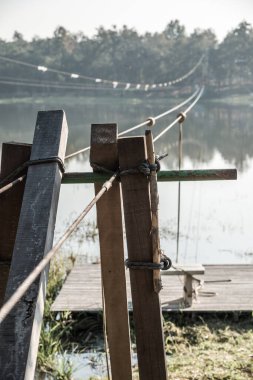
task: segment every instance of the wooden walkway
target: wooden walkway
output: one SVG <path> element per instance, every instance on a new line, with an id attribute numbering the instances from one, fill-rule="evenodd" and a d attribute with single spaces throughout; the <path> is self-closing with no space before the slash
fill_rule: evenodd
<path id="1" fill-rule="evenodd" d="M 162 307 L 166 311 L 178 310 L 189 311 L 205 311 L 209 312 L 222 311 L 253 311 L 253 265 L 205 265 L 205 275 L 200 275 L 196 277 L 205 281 L 204 287 L 200 290 L 196 300 L 191 307 L 185 307 L 182 300 L 183 288 L 183 276 L 162 276 L 163 288 L 160 294 Z M 101 293 L 101 287 L 100 264 L 76 264 L 66 280 L 58 296 L 52 306 L 52 311 L 62 311 L 66 310 L 77 311 L 96 311 L 101 310 L 102 306 Z M 131 295 L 129 283 L 129 271 L 127 271 L 128 304 L 130 311 L 132 307 L 131 299 Z"/>

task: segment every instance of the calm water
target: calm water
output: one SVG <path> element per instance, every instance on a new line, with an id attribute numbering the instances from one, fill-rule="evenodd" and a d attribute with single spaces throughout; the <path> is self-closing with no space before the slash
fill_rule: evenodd
<path id="1" fill-rule="evenodd" d="M 238 181 L 203 182 L 181 183 L 181 222 L 179 256 L 179 261 L 206 263 L 253 263 L 252 225 L 253 203 L 252 187 L 253 183 L 253 107 L 218 107 L 202 101 L 190 113 L 184 124 L 184 158 L 183 169 L 226 168 L 238 168 Z M 84 98 L 75 103 L 75 99 L 71 99 L 71 105 L 63 99 L 49 101 L 47 98 L 24 103 L 0 104 L 0 141 L 32 142 L 34 127 L 38 110 L 65 108 L 69 127 L 68 154 L 89 144 L 91 123 L 117 122 L 120 131 L 139 123 L 151 115 L 156 115 L 174 105 L 179 101 L 169 102 L 163 99 L 130 100 L 125 98 Z M 177 204 L 177 183 L 159 183 L 160 207 L 161 244 L 167 255 L 174 259 L 176 252 Z M 61 191 L 56 230 L 56 238 L 93 196 L 93 185 L 63 185 Z M 156 143 L 156 152 L 160 154 L 168 151 L 169 155 L 162 163 L 162 169 L 178 169 L 177 150 L 178 128 L 176 126 Z M 83 255 L 93 261 L 98 255 L 98 243 L 84 238 L 83 233 L 86 229 L 87 221 L 65 246 L 64 250 Z M 89 154 L 87 153 L 69 161 L 67 165 L 67 171 L 89 171 Z M 164 119 L 155 126 L 154 136 L 173 120 L 177 113 Z M 88 216 L 88 222 L 95 222 L 95 210 Z M 144 128 L 136 133 L 144 134 Z"/>

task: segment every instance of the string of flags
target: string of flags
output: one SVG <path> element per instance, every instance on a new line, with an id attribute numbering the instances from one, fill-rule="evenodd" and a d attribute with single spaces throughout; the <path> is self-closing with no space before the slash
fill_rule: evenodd
<path id="1" fill-rule="evenodd" d="M 193 74 L 196 70 L 201 64 L 204 58 L 204 55 L 202 55 L 198 62 L 192 67 L 192 69 L 180 77 L 170 81 L 162 83 L 156 83 L 152 84 L 148 83 L 136 83 L 124 82 L 93 77 L 83 75 L 76 73 L 72 73 L 56 69 L 52 69 L 42 65 L 37 65 L 7 57 L 0 56 L 0 60 L 1 60 L 18 64 L 34 68 L 43 73 L 50 72 L 62 74 L 73 79 L 82 79 L 92 81 L 96 84 L 101 83 L 99 84 L 104 84 L 111 85 L 113 89 L 119 88 L 127 90 L 132 89 L 138 90 L 142 89 L 147 92 L 150 89 L 165 88 L 171 86 L 180 82 L 186 79 Z"/>

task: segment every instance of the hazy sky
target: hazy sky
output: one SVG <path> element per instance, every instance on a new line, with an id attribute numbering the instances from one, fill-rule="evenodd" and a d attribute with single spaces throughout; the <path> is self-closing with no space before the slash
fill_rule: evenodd
<path id="1" fill-rule="evenodd" d="M 0 38 L 11 39 L 15 29 L 22 33 L 26 39 L 31 39 L 35 34 L 42 37 L 51 36 L 56 27 L 61 25 L 73 32 L 81 31 L 88 36 L 94 35 L 98 27 L 102 25 L 108 28 L 114 24 L 120 27 L 125 24 L 130 27 L 134 27 L 139 33 L 162 31 L 170 20 L 179 19 L 182 24 L 186 26 L 186 32 L 191 33 L 196 27 L 213 29 L 220 40 L 243 19 L 253 24 L 253 0 L 139 0 L 17 0 L 0 0 Z"/>

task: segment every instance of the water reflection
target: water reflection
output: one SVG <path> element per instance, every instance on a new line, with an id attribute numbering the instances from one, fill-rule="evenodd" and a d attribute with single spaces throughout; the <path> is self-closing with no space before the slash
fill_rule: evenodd
<path id="1" fill-rule="evenodd" d="M 183 169 L 238 167 L 238 181 L 182 183 L 182 206 L 179 256 L 182 261 L 197 261 L 203 263 L 239 263 L 253 262 L 252 254 L 253 250 L 251 235 L 251 216 L 253 209 L 251 190 L 253 179 L 253 109 L 249 107 L 219 107 L 203 101 L 189 115 L 183 126 L 184 146 Z M 84 98 L 76 103 L 75 99 L 42 100 L 32 103 L 16 104 L 0 104 L 0 141 L 12 141 L 31 142 L 37 113 L 38 110 L 65 108 L 69 127 L 68 154 L 89 145 L 90 133 L 90 124 L 95 123 L 117 122 L 120 131 L 144 120 L 149 116 L 159 114 L 175 104 L 179 101 L 169 102 L 164 99 L 159 99 L 95 98 Z M 177 184 L 173 183 L 159 184 L 160 202 L 160 214 L 162 233 L 162 245 L 168 255 L 175 258 L 176 244 L 175 238 L 177 219 Z M 56 237 L 60 234 L 66 225 L 88 202 L 93 194 L 93 185 L 62 185 L 57 222 Z M 177 150 L 178 130 L 176 126 L 156 143 L 156 153 L 168 152 L 169 156 L 163 162 L 163 169 L 177 169 Z M 88 242 L 76 235 L 65 249 L 74 251 L 80 254 L 87 254 L 92 258 L 98 256 L 98 243 Z M 89 170 L 88 153 L 71 160 L 67 165 L 68 170 Z M 162 120 L 154 128 L 154 136 L 158 133 L 174 119 L 176 113 Z M 95 220 L 95 209 L 88 218 L 91 221 Z M 143 134 L 145 128 L 141 128 L 136 134 Z"/>

